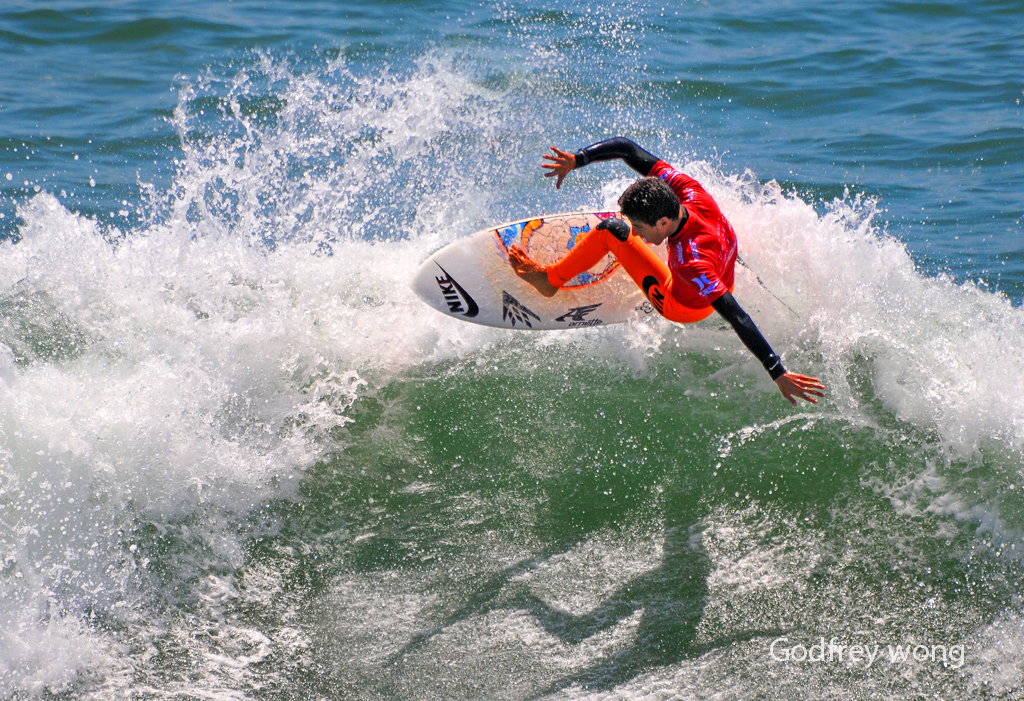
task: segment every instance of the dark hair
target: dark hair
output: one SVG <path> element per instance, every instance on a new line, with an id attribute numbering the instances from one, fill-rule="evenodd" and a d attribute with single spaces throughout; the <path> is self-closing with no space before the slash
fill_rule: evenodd
<path id="1" fill-rule="evenodd" d="M 618 201 L 622 214 L 631 220 L 637 220 L 651 226 L 655 225 L 663 216 L 673 220 L 679 216 L 680 201 L 674 191 L 661 179 L 654 177 L 647 177 L 633 183 L 623 192 Z"/>

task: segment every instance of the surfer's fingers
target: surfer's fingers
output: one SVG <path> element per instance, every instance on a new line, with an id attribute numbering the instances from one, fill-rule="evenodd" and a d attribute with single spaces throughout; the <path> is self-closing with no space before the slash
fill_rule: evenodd
<path id="1" fill-rule="evenodd" d="M 818 399 L 824 397 L 823 393 L 817 391 L 804 389 L 800 389 L 793 394 L 811 403 L 816 404 Z"/>
<path id="2" fill-rule="evenodd" d="M 824 385 L 819 382 L 810 382 L 801 380 L 794 382 L 803 389 L 810 390 L 823 390 L 825 389 Z"/>
<path id="3" fill-rule="evenodd" d="M 555 151 L 557 155 L 546 154 L 542 154 L 542 158 L 553 162 L 550 164 L 542 164 L 543 167 L 564 168 L 568 170 L 575 168 L 575 156 L 571 154 L 552 147 Z"/>
<path id="4" fill-rule="evenodd" d="M 825 389 L 825 386 L 819 378 L 795 373 L 787 373 L 788 376 L 795 382 L 799 383 L 808 387 L 812 387 L 821 389 Z"/>
<path id="5" fill-rule="evenodd" d="M 551 174 L 560 173 L 565 174 L 573 169 L 570 164 L 564 163 L 542 164 L 541 167 L 551 172 Z"/>
<path id="6" fill-rule="evenodd" d="M 803 391 L 796 391 L 786 396 L 794 405 L 798 405 L 797 398 L 802 399 L 810 403 L 815 404 L 817 403 L 817 399 L 813 396 Z"/>
<path id="7" fill-rule="evenodd" d="M 794 404 L 798 404 L 797 399 L 802 399 L 813 404 L 817 404 L 817 398 L 825 396 L 823 392 L 817 391 L 825 388 L 816 378 L 787 372 L 776 381 L 784 397 Z"/>
<path id="8" fill-rule="evenodd" d="M 541 167 L 549 168 L 550 170 L 543 173 L 544 177 L 557 177 L 556 184 L 556 189 L 559 189 L 562 183 L 569 171 L 568 169 L 561 169 L 553 165 L 545 165 Z"/>
<path id="9" fill-rule="evenodd" d="M 809 401 L 816 402 L 816 401 L 810 397 L 823 397 L 825 396 L 824 392 L 817 389 L 798 385 L 798 389 L 801 397 Z"/>

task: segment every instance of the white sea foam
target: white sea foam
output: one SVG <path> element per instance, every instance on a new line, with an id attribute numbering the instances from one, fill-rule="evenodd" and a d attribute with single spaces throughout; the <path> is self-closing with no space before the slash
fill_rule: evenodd
<path id="1" fill-rule="evenodd" d="M 975 632 L 968 658 L 967 670 L 977 688 L 984 689 L 987 694 L 1010 695 L 1024 686 L 1024 620 L 1020 612 L 1010 610 L 1003 613 L 990 623 L 981 627 Z"/>
<path id="2" fill-rule="evenodd" d="M 876 203 L 859 197 L 835 200 L 822 215 L 794 194 L 784 194 L 774 181 L 762 186 L 749 173 L 726 178 L 704 163 L 689 166 L 709 187 L 740 234 L 740 248 L 754 270 L 801 318 L 765 298 L 762 312 L 768 336 L 783 331 L 780 350 L 785 354 L 792 346 L 821 356 L 832 402 L 853 418 L 860 402 L 846 376 L 861 358 L 870 363 L 873 392 L 897 418 L 922 429 L 938 431 L 945 447 L 955 455 L 968 456 L 987 441 L 998 441 L 1013 451 L 1024 449 L 1024 362 L 1014 350 L 1024 344 L 1024 312 L 1004 298 L 969 283 L 957 285 L 945 278 L 929 277 L 918 270 L 903 244 L 881 232 Z M 743 275 L 750 293 L 763 296 L 749 276 Z"/>
<path id="3" fill-rule="evenodd" d="M 383 183 L 380 177 L 430 150 L 437 135 L 474 97 L 458 75 L 424 65 L 406 80 L 386 76 L 334 93 L 314 75 L 293 77 L 264 61 L 265 79 L 285 82 L 280 126 L 262 131 L 247 123 L 239 134 L 193 148 L 187 106 L 208 81 L 184 88 L 177 118 L 186 152 L 165 207 L 154 194 L 154 216 L 129 233 L 104 229 L 43 192 L 19 205 L 20 241 L 0 244 L 0 297 L 6 313 L 0 333 L 0 546 L 2 554 L 0 638 L 18 643 L 0 645 L 0 693 L 36 694 L 66 689 L 80 672 L 109 667 L 110 641 L 84 621 L 93 614 L 130 623 L 134 606 L 148 606 L 147 554 L 135 543 L 137 529 L 151 527 L 194 543 L 197 562 L 177 561 L 181 578 L 242 565 L 238 536 L 231 524 L 275 498 L 293 498 L 303 471 L 336 449 L 332 436 L 368 378 L 380 381 L 411 365 L 457 357 L 493 341 L 494 332 L 452 323 L 422 307 L 404 283 L 420 260 L 450 234 L 440 225 L 452 203 Z M 383 120 L 371 153 L 296 180 L 290 169 L 328 144 L 343 149 L 375 120 Z M 384 244 L 365 234 L 377 211 L 366 203 L 390 188 L 407 209 L 412 240 L 399 234 Z M 242 630 L 237 654 L 213 650 L 208 656 L 215 668 L 245 667 L 266 652 L 256 633 Z M 241 120 L 237 98 L 254 84 L 239 74 L 229 91 L 229 118 Z"/>

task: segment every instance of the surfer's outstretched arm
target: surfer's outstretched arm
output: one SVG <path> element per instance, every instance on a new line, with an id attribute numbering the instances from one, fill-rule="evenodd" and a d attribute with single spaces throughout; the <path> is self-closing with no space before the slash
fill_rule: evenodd
<path id="1" fill-rule="evenodd" d="M 624 137 L 615 137 L 591 145 L 579 150 L 575 154 L 566 152 L 553 146 L 551 148 L 555 155 L 545 154 L 541 158 L 551 162 L 542 164 L 542 168 L 546 169 L 545 177 L 557 177 L 556 188 L 560 187 L 567 174 L 573 170 L 594 162 L 621 159 L 641 176 L 647 177 L 659 159 L 642 148 L 634 142 Z"/>
<path id="2" fill-rule="evenodd" d="M 724 318 L 729 322 L 743 343 L 760 362 L 776 383 L 785 398 L 796 405 L 798 397 L 812 403 L 817 403 L 817 397 L 823 397 L 824 385 L 816 378 L 786 371 L 779 359 L 747 313 L 740 307 L 731 293 L 727 292 L 714 301 L 711 306 Z"/>

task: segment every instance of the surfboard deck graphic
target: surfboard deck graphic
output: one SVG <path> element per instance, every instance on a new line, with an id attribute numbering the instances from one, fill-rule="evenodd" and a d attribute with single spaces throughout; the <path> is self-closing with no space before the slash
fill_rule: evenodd
<path id="1" fill-rule="evenodd" d="M 576 329 L 624 322 L 652 314 L 655 310 L 610 254 L 592 268 L 567 283 L 554 297 L 546 298 L 514 274 L 508 262 L 507 248 L 517 242 L 535 259 L 546 264 L 560 259 L 588 232 L 604 219 L 621 216 L 616 212 L 591 211 L 546 215 L 508 223 L 476 232 L 437 251 L 421 265 L 412 282 L 413 289 L 428 305 L 442 313 L 469 322 L 495 327 L 522 330 Z M 664 250 L 654 249 L 664 256 Z"/>

